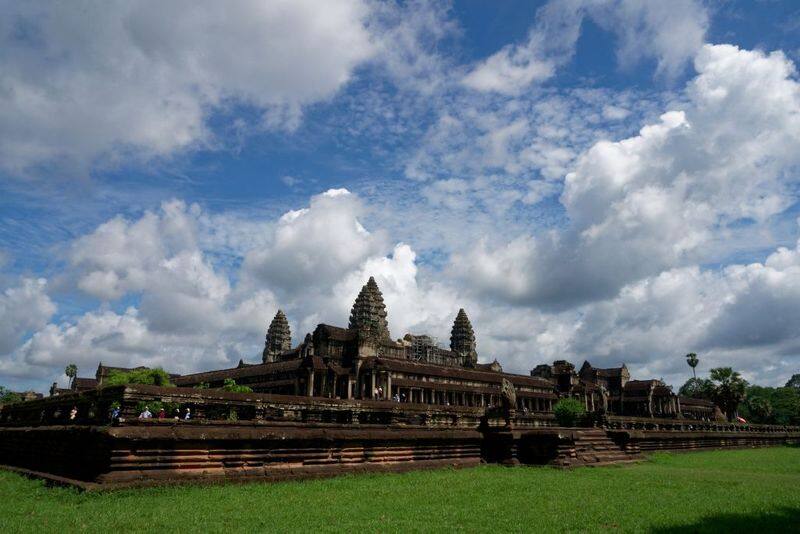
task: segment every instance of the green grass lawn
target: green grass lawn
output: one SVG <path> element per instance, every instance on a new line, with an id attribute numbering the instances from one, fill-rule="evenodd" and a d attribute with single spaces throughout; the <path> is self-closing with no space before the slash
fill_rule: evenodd
<path id="1" fill-rule="evenodd" d="M 739 532 L 763 532 L 800 531 L 800 448 L 775 448 L 655 455 L 643 464 L 623 467 L 585 468 L 566 471 L 543 467 L 518 467 L 483 466 L 471 469 L 349 476 L 323 480 L 283 483 L 159 488 L 83 494 L 71 489 L 46 487 L 43 483 L 0 471 L 0 532 L 36 531 L 147 532 L 370 531 L 412 532 L 419 531 L 591 531 L 604 530 L 662 532 L 710 531 Z"/>

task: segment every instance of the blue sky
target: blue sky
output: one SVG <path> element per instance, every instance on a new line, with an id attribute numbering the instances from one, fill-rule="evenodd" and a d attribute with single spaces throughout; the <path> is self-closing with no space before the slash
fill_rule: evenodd
<path id="1" fill-rule="evenodd" d="M 88 376 L 98 363 L 160 365 L 179 373 L 257 360 L 267 325 L 279 306 L 287 311 L 296 343 L 319 322 L 345 324 L 350 304 L 368 275 L 375 275 L 387 299 L 392 335 L 429 332 L 445 342 L 457 308 L 465 307 L 477 331 L 480 358 L 520 373 L 558 357 L 610 366 L 626 361 L 636 376 L 659 377 L 680 385 L 689 374 L 681 356 L 694 350 L 705 368 L 731 364 L 757 383 L 781 384 L 800 369 L 800 264 L 797 193 L 800 132 L 800 93 L 795 65 L 800 58 L 800 6 L 793 2 L 642 2 L 611 0 L 548 2 L 352 2 L 232 3 L 226 10 L 212 3 L 0 3 L 0 385 L 43 390 L 73 361 Z"/>

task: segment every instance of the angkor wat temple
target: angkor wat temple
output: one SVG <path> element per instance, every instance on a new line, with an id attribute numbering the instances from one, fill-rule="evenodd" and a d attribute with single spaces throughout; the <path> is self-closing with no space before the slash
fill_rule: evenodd
<path id="1" fill-rule="evenodd" d="M 661 380 L 632 380 L 627 367 L 598 368 L 585 361 L 579 369 L 565 359 L 537 366 L 527 375 L 505 373 L 498 362 L 479 363 L 476 337 L 465 310 L 456 312 L 447 349 L 439 346 L 431 336 L 408 334 L 394 341 L 389 333 L 385 303 L 375 280 L 370 278 L 357 296 L 346 328 L 321 324 L 294 347 L 286 314 L 278 310 L 268 329 L 260 364 L 241 362 L 234 368 L 170 377 L 175 386 L 109 385 L 105 382 L 113 372 L 131 369 L 99 365 L 94 378 L 75 378 L 69 391 L 53 387 L 50 397 L 0 406 L 0 466 L 84 488 L 106 488 L 190 480 L 281 479 L 366 471 L 396 471 L 444 466 L 471 466 L 482 462 L 544 464 L 563 467 L 638 462 L 642 451 L 778 445 L 800 442 L 800 427 L 728 423 L 714 403 L 678 396 Z M 579 399 L 589 415 L 560 427 L 552 408 L 561 398 Z M 142 417 L 148 406 L 162 414 L 187 413 L 192 417 Z M 230 379 L 253 392 L 227 392 L 222 387 Z"/>
<path id="2" fill-rule="evenodd" d="M 449 349 L 439 347 L 431 336 L 407 334 L 401 339 L 393 340 L 388 329 L 387 313 L 382 293 L 372 276 L 362 288 L 353 305 L 347 328 L 322 324 L 293 347 L 289 323 L 283 311 L 278 311 L 268 328 L 261 364 L 241 363 L 233 368 L 172 377 L 177 386 L 220 388 L 227 378 L 251 388 L 254 392 L 340 399 L 383 399 L 419 404 L 484 407 L 497 405 L 501 382 L 506 379 L 515 387 L 517 410 L 526 413 L 551 413 L 555 401 L 561 397 L 574 397 L 584 402 L 587 411 L 623 415 L 655 417 L 679 417 L 709 420 L 719 416 L 712 402 L 676 396 L 671 387 L 658 380 L 632 380 L 626 365 L 616 368 L 595 368 L 585 361 L 577 373 L 573 364 L 563 360 L 536 366 L 528 376 L 503 372 L 499 362 L 479 363 L 475 333 L 464 308 L 457 311 L 451 331 Z M 95 378 L 75 378 L 74 389 L 83 391 L 100 385 L 112 370 L 125 370 L 100 364 Z"/>

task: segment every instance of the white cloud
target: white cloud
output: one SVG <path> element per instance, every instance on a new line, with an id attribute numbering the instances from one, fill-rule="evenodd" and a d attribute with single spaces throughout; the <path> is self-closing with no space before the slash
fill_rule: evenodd
<path id="1" fill-rule="evenodd" d="M 645 58 L 655 58 L 657 62 L 657 74 L 673 79 L 680 73 L 702 45 L 708 24 L 708 16 L 701 4 L 693 0 L 676 0 L 669 2 L 642 2 L 635 0 L 553 0 L 537 11 L 535 24 L 531 27 L 526 42 L 506 46 L 480 63 L 463 78 L 462 83 L 473 90 L 511 95 L 518 95 L 534 84 L 543 82 L 554 76 L 558 68 L 567 63 L 574 54 L 584 17 L 589 17 L 606 30 L 615 34 L 618 40 L 617 56 L 623 68 Z"/>
<path id="2" fill-rule="evenodd" d="M 6 289 L 0 296 L 0 356 L 10 353 L 27 333 L 44 326 L 56 310 L 56 306 L 46 293 L 46 280 L 26 278 L 20 281 L 20 285 Z"/>
<path id="3" fill-rule="evenodd" d="M 793 79 L 794 67 L 782 54 L 745 51 L 729 45 L 707 46 L 702 49 L 696 59 L 697 76 L 688 85 L 683 109 L 664 113 L 658 123 L 646 125 L 638 135 L 618 142 L 600 141 L 578 158 L 573 171 L 567 175 L 561 200 L 570 222 L 566 230 L 536 237 L 524 237 L 496 248 L 484 244 L 454 258 L 452 273 L 465 277 L 468 285 L 494 297 L 501 296 L 513 301 L 560 307 L 592 299 L 613 297 L 624 285 L 677 266 L 721 260 L 728 250 L 708 247 L 716 233 L 745 218 L 763 226 L 793 202 L 787 186 L 797 180 L 792 171 L 800 160 L 800 85 Z M 500 279 L 485 275 L 491 272 L 504 273 Z"/>
<path id="4" fill-rule="evenodd" d="M 245 258 L 243 270 L 246 283 L 256 286 L 261 285 L 280 287 L 288 296 L 303 288 L 329 288 L 371 256 L 386 250 L 387 245 L 384 233 L 369 233 L 358 220 L 366 211 L 360 199 L 345 189 L 333 189 L 311 198 L 309 207 L 287 212 L 279 219 L 269 243 L 248 253 Z"/>
<path id="5" fill-rule="evenodd" d="M 318 3 L 313 1 L 265 2 L 239 0 L 223 4 L 215 2 L 90 2 L 59 4 L 3 2 L 0 28 L 0 132 L 0 157 L 6 170 L 22 172 L 37 164 L 66 160 L 86 167 L 99 158 L 110 160 L 133 153 L 146 157 L 166 156 L 191 146 L 216 144 L 207 122 L 210 115 L 238 103 L 266 110 L 265 122 L 270 126 L 296 128 L 303 105 L 327 99 L 352 77 L 354 67 L 374 56 L 376 49 L 366 25 L 371 11 L 362 0 Z"/>
<path id="6" fill-rule="evenodd" d="M 682 355 L 691 350 L 701 353 L 703 366 L 732 365 L 763 384 L 784 381 L 800 356 L 800 337 L 793 329 L 800 315 L 800 249 L 778 249 L 762 263 L 733 265 L 721 270 L 704 270 L 694 266 L 673 268 L 623 285 L 614 297 L 556 311 L 516 306 L 495 297 L 512 292 L 525 296 L 531 282 L 516 262 L 537 244 L 520 238 L 499 249 L 477 246 L 482 260 L 469 264 L 473 280 L 485 281 L 484 294 L 477 294 L 459 278 L 448 278 L 439 272 L 421 269 L 416 253 L 409 244 L 397 243 L 387 255 L 383 247 L 372 248 L 372 233 L 361 227 L 357 216 L 367 209 L 347 190 L 333 190 L 312 198 L 309 207 L 288 212 L 269 227 L 274 233 L 259 251 L 278 258 L 296 277 L 287 281 L 258 279 L 247 264 L 237 274 L 218 271 L 206 260 L 209 252 L 190 243 L 203 242 L 204 212 L 179 202 L 167 202 L 159 212 L 146 212 L 137 220 L 113 219 L 77 241 L 69 250 L 81 260 L 74 265 L 78 281 L 86 271 L 116 277 L 117 301 L 139 292 L 141 302 L 118 313 L 105 306 L 46 325 L 56 308 L 45 293 L 44 280 L 25 280 L 21 286 L 4 292 L 0 307 L 17 321 L 0 363 L 0 373 L 12 381 L 37 377 L 44 383 L 60 374 L 65 363 L 74 362 L 88 375 L 98 362 L 121 365 L 159 365 L 179 373 L 234 365 L 239 358 L 257 361 L 267 323 L 279 306 L 288 312 L 296 343 L 320 321 L 345 326 L 352 302 L 367 277 L 375 276 L 386 300 L 391 333 L 397 338 L 408 332 L 431 333 L 445 345 L 457 308 L 466 308 L 476 329 L 481 361 L 498 358 L 508 370 L 524 373 L 538 363 L 561 358 L 613 366 L 625 360 L 637 376 L 659 376 L 679 384 L 686 377 Z M 361 250 L 326 272 L 324 285 L 314 270 L 304 270 L 302 259 L 309 254 L 300 238 L 295 239 L 296 251 L 276 235 L 312 237 L 321 232 L 312 246 L 318 257 L 335 259 L 341 248 Z M 323 231 L 329 224 L 347 230 L 328 240 Z M 169 240 L 180 235 L 190 246 L 178 247 Z M 150 262 L 137 261 L 143 250 L 153 255 Z M 235 219 L 219 219 L 232 226 Z"/>

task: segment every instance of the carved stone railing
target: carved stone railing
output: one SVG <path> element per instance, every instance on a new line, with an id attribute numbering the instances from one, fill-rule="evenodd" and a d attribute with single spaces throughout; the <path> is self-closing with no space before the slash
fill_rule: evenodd
<path id="1" fill-rule="evenodd" d="M 691 419 L 668 419 L 616 416 L 606 416 L 604 426 L 610 430 L 636 430 L 659 431 L 680 431 L 725 432 L 800 432 L 800 426 L 769 424 L 759 424 L 724 422 L 695 420 Z"/>
<path id="2" fill-rule="evenodd" d="M 477 428 L 484 413 L 482 408 L 403 403 L 386 400 L 344 400 L 312 397 L 249 393 L 233 393 L 215 389 L 171 388 L 142 385 L 129 385 L 102 388 L 81 393 L 63 395 L 4 406 L 0 411 L 0 426 L 30 426 L 75 424 L 104 425 L 112 423 L 110 415 L 113 405 L 120 408 L 119 420 L 114 423 L 125 425 L 137 418 L 145 405 L 156 415 L 156 403 L 170 407 L 166 417 L 171 420 L 177 407 L 182 417 L 189 408 L 191 421 L 270 421 L 352 424 L 411 425 L 419 426 Z M 71 420 L 70 415 L 73 408 L 77 409 L 76 417 Z"/>

